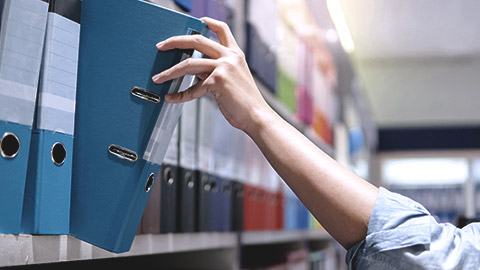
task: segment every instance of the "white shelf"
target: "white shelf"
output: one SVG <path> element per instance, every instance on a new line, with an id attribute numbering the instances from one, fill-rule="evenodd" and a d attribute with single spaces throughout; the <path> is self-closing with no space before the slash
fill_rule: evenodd
<path id="1" fill-rule="evenodd" d="M 64 235 L 33 236 L 31 235 L 0 235 L 0 266 L 6 266 L 47 263 L 67 261 L 82 260 L 156 254 L 179 252 L 199 250 L 227 248 L 237 248 L 237 233 L 187 233 L 181 234 L 137 235 L 129 252 L 118 254 L 112 253 L 93 246 L 87 243 L 70 236 Z"/>
<path id="2" fill-rule="evenodd" d="M 116 254 L 103 250 L 70 236 L 64 235 L 12 235 L 0 234 L 0 267 L 6 266 L 36 264 L 95 259 L 133 256 L 159 254 L 216 249 L 234 249 L 243 245 L 273 244 L 302 241 L 332 241 L 331 237 L 325 231 L 253 231 L 240 233 L 240 242 L 238 242 L 239 234 L 234 232 L 220 233 L 194 233 L 146 235 L 137 235 L 129 252 Z"/>

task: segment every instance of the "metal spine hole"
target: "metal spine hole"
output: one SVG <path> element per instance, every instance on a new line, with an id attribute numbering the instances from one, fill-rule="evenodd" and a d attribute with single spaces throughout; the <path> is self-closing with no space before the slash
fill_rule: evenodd
<path id="1" fill-rule="evenodd" d="M 238 189 L 236 193 L 237 198 L 243 198 L 244 197 L 244 193 L 243 189 Z"/>
<path id="2" fill-rule="evenodd" d="M 231 192 L 231 185 L 229 184 L 224 184 L 223 187 L 223 193 L 227 193 L 227 194 Z"/>
<path id="3" fill-rule="evenodd" d="M 145 187 L 145 193 L 148 193 L 151 189 L 154 183 L 155 177 L 154 173 L 151 173 L 147 179 Z"/>
<path id="4" fill-rule="evenodd" d="M 66 150 L 63 144 L 59 142 L 56 142 L 52 147 L 51 152 L 51 156 L 52 160 L 55 165 L 59 166 L 63 165 L 66 159 Z"/>
<path id="5" fill-rule="evenodd" d="M 163 175 L 165 180 L 167 184 L 172 185 L 174 182 L 172 170 L 170 167 L 166 167 L 164 171 L 164 175 Z"/>
<path id="6" fill-rule="evenodd" d="M 15 134 L 7 132 L 6 131 L 0 140 L 0 153 L 3 158 L 6 158 L 11 159 L 16 157 L 17 156 L 20 149 L 20 140 Z"/>
<path id="7" fill-rule="evenodd" d="M 204 190 L 206 191 L 210 191 L 211 189 L 211 184 L 207 176 L 203 176 L 202 178 L 202 182 Z"/>
<path id="8" fill-rule="evenodd" d="M 186 183 L 188 188 L 193 188 L 195 184 L 194 183 L 193 179 L 192 174 L 191 172 L 187 172 L 185 175 Z"/>
<path id="9" fill-rule="evenodd" d="M 146 101 L 154 103 L 158 103 L 161 101 L 161 97 L 157 94 L 147 90 L 146 90 L 136 86 L 132 88 L 131 93 L 134 96 Z"/>
<path id="10" fill-rule="evenodd" d="M 216 181 L 215 180 L 211 180 L 210 182 L 212 192 L 217 192 L 219 189 Z"/>
<path id="11" fill-rule="evenodd" d="M 121 159 L 127 160 L 131 162 L 136 162 L 138 158 L 138 156 L 135 152 L 122 147 L 117 145 L 113 145 L 113 144 L 108 147 L 109 152 Z"/>

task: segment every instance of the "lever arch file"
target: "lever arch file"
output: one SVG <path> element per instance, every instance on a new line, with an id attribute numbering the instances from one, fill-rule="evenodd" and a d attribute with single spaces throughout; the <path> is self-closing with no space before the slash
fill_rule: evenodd
<path id="1" fill-rule="evenodd" d="M 39 76 L 48 10 L 48 2 L 39 0 L 1 0 L 0 5 L 0 149 L 0 170 L 1 174 L 0 203 L 0 233 L 11 233 L 16 234 L 20 232 L 29 152 Z"/>
<path id="2" fill-rule="evenodd" d="M 39 90 L 37 102 L 36 118 L 32 135 L 22 222 L 22 232 L 34 234 L 69 234 L 71 180 L 72 172 L 73 144 L 78 57 L 80 33 L 80 22 L 81 0 L 50 0 Z"/>
<path id="3" fill-rule="evenodd" d="M 163 159 L 169 142 L 181 111 L 181 106 L 164 102 L 164 94 L 178 91 L 182 79 L 173 80 L 159 85 L 152 83 L 152 76 L 174 65 L 190 55 L 191 51 L 174 50 L 165 52 L 157 51 L 155 44 L 172 36 L 199 33 L 203 35 L 210 35 L 206 24 L 197 19 L 141 1 L 131 0 L 103 1 L 93 0 L 82 0 L 82 20 L 75 132 L 70 229 L 72 235 L 107 250 L 118 253 L 128 251 L 131 245 L 140 221 L 151 190 Z"/>

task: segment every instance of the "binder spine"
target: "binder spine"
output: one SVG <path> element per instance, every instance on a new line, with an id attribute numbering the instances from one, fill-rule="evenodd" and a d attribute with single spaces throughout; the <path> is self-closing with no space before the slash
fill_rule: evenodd
<path id="1" fill-rule="evenodd" d="M 24 197 L 27 168 L 37 90 L 45 32 L 48 4 L 39 0 L 5 0 L 0 3 L 0 111 L 0 165 L 1 179 L 4 179 L 0 193 L 0 233 L 19 233 L 21 229 L 21 221 Z"/>
<path id="2" fill-rule="evenodd" d="M 0 38 L 0 121 L 15 123 L 27 126 L 31 126 L 33 121 L 41 61 L 46 23 L 48 4 L 39 0 L 30 1 L 26 0 L 5 0 L 3 6 L 2 11 Z"/>
<path id="3" fill-rule="evenodd" d="M 73 141 L 78 60 L 80 36 L 80 22 L 81 0 L 65 0 L 63 1 L 50 1 L 47 22 L 45 42 L 37 103 L 37 112 L 30 152 L 29 167 L 27 178 L 24 211 L 22 225 L 23 233 L 48 234 L 69 234 L 70 199 L 73 153 Z"/>

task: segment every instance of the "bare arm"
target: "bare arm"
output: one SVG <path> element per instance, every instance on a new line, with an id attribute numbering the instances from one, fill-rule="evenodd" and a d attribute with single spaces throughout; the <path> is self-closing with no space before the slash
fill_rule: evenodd
<path id="1" fill-rule="evenodd" d="M 167 50 L 175 48 L 193 48 L 211 57 L 211 59 L 192 59 L 183 62 L 153 77 L 154 82 L 161 83 L 186 74 L 195 74 L 204 80 L 184 92 L 166 96 L 168 102 L 185 102 L 202 96 L 208 93 L 212 94 L 226 119 L 235 127 L 244 131 L 254 140 L 273 167 L 304 203 L 309 210 L 332 236 L 347 249 L 366 237 L 368 223 L 377 197 L 378 189 L 337 163 L 274 112 L 265 101 L 256 86 L 246 63 L 244 55 L 236 43 L 226 24 L 209 18 L 204 18 L 210 29 L 219 36 L 220 45 L 200 36 L 186 36 L 170 38 L 156 46 L 160 50 Z"/>

